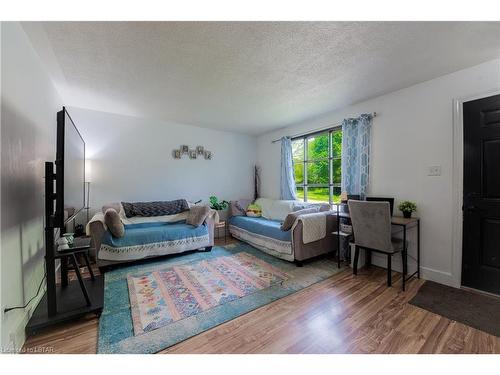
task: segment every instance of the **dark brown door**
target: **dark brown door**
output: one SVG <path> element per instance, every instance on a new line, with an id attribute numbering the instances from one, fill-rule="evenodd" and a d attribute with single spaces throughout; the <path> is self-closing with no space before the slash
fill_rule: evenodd
<path id="1" fill-rule="evenodd" d="M 462 285 L 494 293 L 500 294 L 500 95 L 497 95 L 464 103 L 463 108 L 464 130 L 464 169 L 463 214 L 463 250 L 462 273 Z"/>

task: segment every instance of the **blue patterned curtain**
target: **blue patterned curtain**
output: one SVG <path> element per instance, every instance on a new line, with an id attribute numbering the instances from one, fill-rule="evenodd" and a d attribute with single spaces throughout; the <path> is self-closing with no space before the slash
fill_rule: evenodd
<path id="1" fill-rule="evenodd" d="M 342 122 L 342 157 L 341 164 L 342 172 L 341 191 L 351 195 L 360 195 L 363 200 L 366 195 L 369 181 L 370 147 L 370 135 L 372 115 L 368 114 L 363 114 L 359 117 L 346 119 Z"/>
<path id="2" fill-rule="evenodd" d="M 285 200 L 296 200 L 295 180 L 293 164 L 292 159 L 292 150 L 291 139 L 288 137 L 281 137 L 281 167 L 280 190 L 280 199 Z"/>

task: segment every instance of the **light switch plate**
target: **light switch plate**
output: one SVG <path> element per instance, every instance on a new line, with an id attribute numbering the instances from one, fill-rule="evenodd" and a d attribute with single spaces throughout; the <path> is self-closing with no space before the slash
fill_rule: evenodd
<path id="1" fill-rule="evenodd" d="M 428 167 L 428 176 L 440 176 L 441 174 L 441 166 L 432 166 Z"/>

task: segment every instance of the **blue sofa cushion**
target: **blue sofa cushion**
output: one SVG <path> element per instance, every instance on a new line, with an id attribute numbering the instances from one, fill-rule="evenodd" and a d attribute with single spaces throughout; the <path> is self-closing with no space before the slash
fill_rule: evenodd
<path id="1" fill-rule="evenodd" d="M 125 225 L 125 233 L 123 237 L 119 238 L 113 237 L 108 231 L 103 235 L 102 244 L 117 248 L 140 245 L 172 241 L 208 235 L 208 228 L 206 223 L 198 227 L 187 224 L 183 221 L 173 223 L 157 222 L 135 224 Z"/>
<path id="2" fill-rule="evenodd" d="M 291 230 L 287 231 L 283 231 L 280 229 L 281 225 L 281 222 L 267 219 L 260 217 L 234 216 L 229 219 L 229 223 L 232 225 L 245 230 L 249 232 L 255 233 L 263 236 L 273 238 L 278 240 L 291 242 Z"/>

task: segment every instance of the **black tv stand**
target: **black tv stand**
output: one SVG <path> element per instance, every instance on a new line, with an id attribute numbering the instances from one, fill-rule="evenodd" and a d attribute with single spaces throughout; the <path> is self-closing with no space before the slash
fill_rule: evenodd
<path id="1" fill-rule="evenodd" d="M 55 295 L 57 299 L 57 314 L 50 316 L 48 314 L 48 306 L 47 293 L 45 293 L 33 314 L 25 330 L 28 336 L 33 335 L 46 328 L 80 318 L 88 314 L 93 313 L 100 317 L 102 311 L 103 303 L 104 277 L 98 274 L 93 282 L 91 279 L 85 279 L 84 281 L 89 297 L 92 302 L 88 307 L 81 293 L 81 289 L 78 281 L 70 281 L 66 287 L 58 285 L 55 289 Z"/>
<path id="2" fill-rule="evenodd" d="M 55 226 L 55 222 L 61 222 L 54 217 L 54 201 L 59 193 L 54 191 L 54 181 L 56 176 L 54 172 L 54 163 L 46 161 L 45 166 L 45 257 L 45 267 L 47 274 L 47 290 L 34 312 L 26 327 L 26 335 L 32 335 L 45 328 L 79 318 L 90 313 L 94 313 L 98 315 L 102 312 L 104 297 L 104 276 L 93 276 L 88 257 L 89 243 L 83 243 L 76 241 L 74 246 L 57 252 L 55 240 L 55 232 L 58 228 L 61 235 L 64 231 L 64 226 Z M 75 254 L 79 253 L 83 255 L 91 275 L 91 279 L 83 279 L 79 271 L 79 267 Z M 67 260 L 73 263 L 78 280 L 69 282 L 67 276 Z M 55 264 L 57 259 L 61 259 L 61 284 L 56 286 L 56 269 Z"/>

